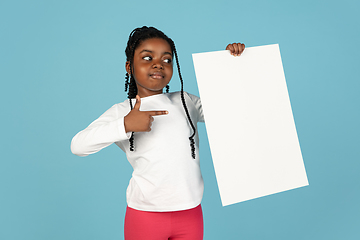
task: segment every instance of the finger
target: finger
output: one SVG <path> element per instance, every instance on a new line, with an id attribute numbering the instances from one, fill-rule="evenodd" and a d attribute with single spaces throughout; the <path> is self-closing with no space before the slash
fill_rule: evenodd
<path id="1" fill-rule="evenodd" d="M 150 125 L 151 123 L 152 122 L 154 121 L 154 119 L 150 114 Z"/>
<path id="2" fill-rule="evenodd" d="M 245 49 L 245 44 L 241 43 L 239 43 L 240 45 L 240 54 L 238 55 L 241 55 Z"/>
<path id="3" fill-rule="evenodd" d="M 140 109 L 141 101 L 140 97 L 137 95 L 136 96 L 136 101 L 135 105 L 133 109 L 138 110 Z"/>
<path id="4" fill-rule="evenodd" d="M 147 113 L 151 116 L 164 115 L 168 114 L 168 111 L 164 110 L 166 111 L 147 111 Z"/>
<path id="5" fill-rule="evenodd" d="M 244 50 L 245 46 L 244 44 L 240 43 L 234 43 L 232 44 L 234 49 L 233 55 L 236 56 L 240 56 Z"/>
<path id="6" fill-rule="evenodd" d="M 239 56 L 241 52 L 242 48 L 241 43 L 237 43 L 236 46 L 236 51 L 237 49 L 236 55 Z"/>
<path id="7" fill-rule="evenodd" d="M 242 54 L 243 48 L 241 43 L 236 43 L 236 54 L 235 52 L 236 56 L 240 56 L 241 52 Z"/>
<path id="8" fill-rule="evenodd" d="M 230 44 L 226 47 L 227 48 L 225 49 L 230 51 L 230 55 L 231 53 L 233 56 L 234 51 L 234 48 L 232 44 Z"/>
<path id="9" fill-rule="evenodd" d="M 231 44 L 228 44 L 225 50 L 230 50 L 231 46 L 232 48 Z"/>
<path id="10" fill-rule="evenodd" d="M 237 56 L 238 56 L 239 52 L 239 47 L 238 43 L 233 43 L 232 45 L 234 50 L 233 51 L 232 55 Z"/>

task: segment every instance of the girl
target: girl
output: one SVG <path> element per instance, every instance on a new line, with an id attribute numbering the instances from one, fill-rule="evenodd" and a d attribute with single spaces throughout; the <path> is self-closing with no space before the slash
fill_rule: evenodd
<path id="1" fill-rule="evenodd" d="M 71 145 L 72 152 L 77 155 L 84 156 L 97 152 L 113 143 L 120 147 L 126 154 L 128 159 L 134 170 L 126 194 L 128 204 L 125 217 L 125 227 L 124 231 L 126 240 L 157 240 L 174 239 L 199 240 L 203 239 L 203 220 L 201 206 L 204 185 L 200 170 L 198 143 L 198 137 L 196 123 L 204 121 L 200 99 L 183 91 L 183 83 L 176 49 L 173 41 L 162 32 L 155 28 L 145 27 L 133 29 L 130 35 L 125 52 L 127 57 L 125 91 L 128 91 L 128 100 L 113 106 L 85 129 L 74 136 Z M 173 73 L 173 61 L 175 57 L 181 85 L 181 92 L 168 93 L 168 85 Z M 240 55 L 246 47 L 238 42 L 225 47 L 234 55 Z M 167 93 L 163 94 L 164 87 Z"/>

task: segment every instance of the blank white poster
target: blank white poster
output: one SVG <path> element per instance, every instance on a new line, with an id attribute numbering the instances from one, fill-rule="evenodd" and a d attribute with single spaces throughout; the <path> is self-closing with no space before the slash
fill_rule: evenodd
<path id="1" fill-rule="evenodd" d="M 308 182 L 300 148 L 289 98 L 278 44 L 246 48 L 241 56 L 236 57 L 231 55 L 228 50 L 193 54 L 193 60 L 200 96 L 202 102 L 207 132 L 222 204 L 224 206 L 292 189 L 307 186 Z"/>

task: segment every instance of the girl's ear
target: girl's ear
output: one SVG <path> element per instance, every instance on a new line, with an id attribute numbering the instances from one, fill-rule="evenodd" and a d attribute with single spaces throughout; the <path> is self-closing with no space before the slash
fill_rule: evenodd
<path id="1" fill-rule="evenodd" d="M 130 67 L 130 61 L 126 61 L 125 68 L 128 74 L 131 74 Z"/>

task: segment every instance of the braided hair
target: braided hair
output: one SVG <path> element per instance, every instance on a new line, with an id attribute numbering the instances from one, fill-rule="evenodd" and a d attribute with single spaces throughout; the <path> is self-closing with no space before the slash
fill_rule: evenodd
<path id="1" fill-rule="evenodd" d="M 141 43 L 145 40 L 154 38 L 158 38 L 166 40 L 169 44 L 171 48 L 173 57 L 175 56 L 178 72 L 181 83 L 181 100 L 187 117 L 193 131 L 192 135 L 189 137 L 192 157 L 195 159 L 195 144 L 194 137 L 196 133 L 195 125 L 193 123 L 190 116 L 185 100 L 183 88 L 183 81 L 182 76 L 180 70 L 180 66 L 176 49 L 173 40 L 165 35 L 163 32 L 153 27 L 149 27 L 143 26 L 144 27 L 134 29 L 130 34 L 125 51 L 126 57 L 126 61 L 130 62 L 130 74 L 126 73 L 125 89 L 128 93 L 128 97 L 131 109 L 133 109 L 133 105 L 131 99 L 136 97 L 137 93 L 137 88 L 135 78 L 132 76 L 134 75 L 132 71 L 133 65 L 133 61 L 135 50 L 139 45 Z M 130 144 L 130 151 L 134 151 L 134 134 L 133 132 L 129 140 Z M 169 88 L 167 85 L 166 89 L 167 93 Z"/>

